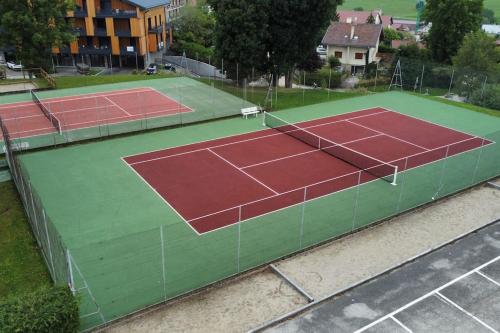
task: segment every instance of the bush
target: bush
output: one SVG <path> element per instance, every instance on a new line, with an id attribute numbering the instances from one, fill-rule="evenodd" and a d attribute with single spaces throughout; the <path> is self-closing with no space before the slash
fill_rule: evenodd
<path id="1" fill-rule="evenodd" d="M 481 106 L 497 110 L 500 110 L 500 86 L 488 85 L 485 89 L 483 93 L 481 89 L 475 90 L 471 95 L 469 102 L 475 105 Z"/>
<path id="2" fill-rule="evenodd" d="M 78 332 L 79 326 L 79 314 L 77 301 L 67 287 L 44 287 L 34 292 L 10 299 L 5 302 L 0 304 L 0 332 L 46 333 L 55 332 Z"/>
<path id="3" fill-rule="evenodd" d="M 332 70 L 331 75 L 330 87 L 328 87 L 328 83 L 330 79 L 330 68 L 324 68 L 318 71 L 306 74 L 306 78 L 305 82 L 307 86 L 313 86 L 315 83 L 323 88 L 328 88 L 332 89 L 340 87 L 341 81 L 341 74 Z M 303 75 L 300 83 L 303 84 Z"/>
<path id="4" fill-rule="evenodd" d="M 329 56 L 328 59 L 328 61 L 329 67 L 333 69 L 333 68 L 341 66 L 341 62 L 340 61 L 337 57 L 333 56 Z"/>
<path id="5" fill-rule="evenodd" d="M 392 46 L 387 46 L 384 44 L 380 44 L 378 50 L 378 52 L 383 53 L 395 53 L 396 51 L 397 50 L 391 47 Z"/>

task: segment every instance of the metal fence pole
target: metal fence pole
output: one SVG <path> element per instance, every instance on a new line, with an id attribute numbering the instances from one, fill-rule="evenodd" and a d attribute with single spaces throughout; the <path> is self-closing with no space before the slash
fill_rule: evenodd
<path id="1" fill-rule="evenodd" d="M 241 258 L 240 260 L 241 252 L 241 228 L 242 210 L 242 206 L 239 206 L 238 225 L 237 245 L 237 272 L 239 273 L 241 269 L 240 264 Z"/>
<path id="2" fill-rule="evenodd" d="M 47 244 L 48 248 L 47 249 L 49 253 L 50 263 L 51 263 L 52 271 L 54 279 L 55 281 L 55 270 L 53 260 L 52 252 L 51 248 L 51 244 L 48 230 L 47 221 L 45 210 L 42 209 L 42 215 L 45 225 L 45 231 L 47 239 Z"/>
<path id="3" fill-rule="evenodd" d="M 361 177 L 362 171 L 359 171 L 355 197 L 354 199 L 353 210 L 353 216 L 351 232 L 355 230 L 355 224 L 357 216 L 358 204 L 359 197 L 360 193 L 361 181 Z"/>
<path id="4" fill-rule="evenodd" d="M 453 82 L 455 70 L 453 68 L 452 73 L 452 75 L 451 76 L 449 88 L 448 95 L 452 94 L 451 93 L 451 90 Z"/>
<path id="5" fill-rule="evenodd" d="M 73 271 L 72 267 L 71 258 L 70 254 L 69 249 L 66 249 L 66 259 L 68 267 L 69 279 L 68 283 L 72 292 L 73 295 L 76 295 L 76 289 L 74 283 Z"/>
<path id="6" fill-rule="evenodd" d="M 163 286 L 164 300 L 168 299 L 167 298 L 166 283 L 166 274 L 165 265 L 164 240 L 163 225 L 160 225 L 160 240 L 161 244 L 160 244 L 162 263 L 161 261 L 162 267 L 162 272 Z"/>
<path id="7" fill-rule="evenodd" d="M 402 178 L 402 180 L 400 183 L 400 193 L 398 201 L 397 208 L 396 212 L 398 213 L 400 211 L 403 198 L 404 189 L 405 185 L 406 176 L 403 176 L 403 177 L 399 177 L 400 179 Z M 408 163 L 408 158 L 409 157 L 405 158 L 405 164 L 404 168 L 405 174 L 407 169 Z"/>
<path id="8" fill-rule="evenodd" d="M 302 247 L 302 245 L 304 230 L 305 211 L 306 206 L 307 194 L 307 187 L 304 188 L 304 193 L 302 206 L 301 215 L 301 221 L 299 235 L 299 249 L 303 248 Z"/>

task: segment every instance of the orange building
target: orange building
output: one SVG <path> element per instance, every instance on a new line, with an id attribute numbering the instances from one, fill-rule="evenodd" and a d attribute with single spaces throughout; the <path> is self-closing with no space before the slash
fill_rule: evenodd
<path id="1" fill-rule="evenodd" d="M 54 63 L 59 66 L 74 66 L 80 62 L 95 67 L 134 67 L 143 68 L 161 56 L 170 43 L 170 35 L 166 17 L 168 6 L 171 0 L 75 0 L 75 10 L 68 12 L 67 19 L 72 22 L 76 36 L 75 40 L 67 47 L 53 48 Z"/>

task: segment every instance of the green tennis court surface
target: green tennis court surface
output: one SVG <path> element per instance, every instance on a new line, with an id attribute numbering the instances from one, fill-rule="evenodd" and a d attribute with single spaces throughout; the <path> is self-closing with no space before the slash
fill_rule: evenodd
<path id="1" fill-rule="evenodd" d="M 55 149 L 17 154 L 17 183 L 36 234 L 40 240 L 49 269 L 59 283 L 71 283 L 81 296 L 82 329 L 92 328 L 152 304 L 158 303 L 329 239 L 338 236 L 500 175 L 500 119 L 398 92 L 392 92 L 321 104 L 273 113 L 289 122 L 294 123 L 378 107 L 384 108 L 495 142 L 456 155 L 401 172 L 396 187 L 380 179 L 273 212 L 200 235 L 195 232 L 144 182 L 122 161 L 123 157 L 245 133 L 262 130 L 262 119 L 231 118 L 219 121 L 92 142 Z M 207 181 L 200 175 L 198 182 Z"/>

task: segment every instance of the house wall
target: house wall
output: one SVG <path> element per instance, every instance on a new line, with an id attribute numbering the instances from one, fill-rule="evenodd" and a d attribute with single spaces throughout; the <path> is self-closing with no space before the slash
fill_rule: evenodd
<path id="1" fill-rule="evenodd" d="M 342 58 L 339 59 L 343 65 L 360 66 L 366 66 L 366 60 L 365 60 L 367 49 L 365 48 L 348 47 L 334 46 L 327 45 L 327 56 L 335 56 L 335 52 L 342 52 Z M 369 62 L 372 62 L 376 54 L 376 48 L 370 48 Z M 363 59 L 355 59 L 355 53 L 363 53 Z"/>

